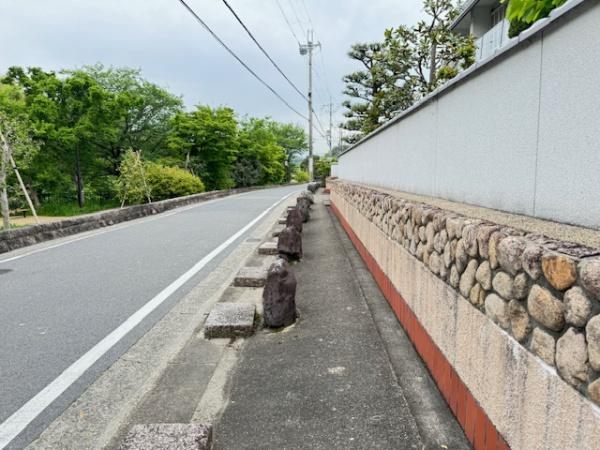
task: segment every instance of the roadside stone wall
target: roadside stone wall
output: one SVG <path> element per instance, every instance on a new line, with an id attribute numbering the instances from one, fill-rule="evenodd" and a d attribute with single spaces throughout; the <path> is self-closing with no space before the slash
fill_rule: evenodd
<path id="1" fill-rule="evenodd" d="M 600 250 L 472 218 L 425 204 L 416 203 L 369 188 L 336 180 L 329 180 L 332 197 L 339 196 L 355 208 L 386 235 L 388 239 L 395 241 L 426 266 L 430 272 L 457 291 L 499 327 L 510 335 L 523 347 L 549 365 L 555 367 L 562 380 L 600 406 Z"/>
<path id="2" fill-rule="evenodd" d="M 54 222 L 30 226 L 7 231 L 0 231 L 0 254 L 20 248 L 51 240 L 124 222 L 163 212 L 180 207 L 227 196 L 266 188 L 264 187 L 255 187 L 216 191 L 213 191 L 182 197 L 144 204 L 109 210 Z"/>

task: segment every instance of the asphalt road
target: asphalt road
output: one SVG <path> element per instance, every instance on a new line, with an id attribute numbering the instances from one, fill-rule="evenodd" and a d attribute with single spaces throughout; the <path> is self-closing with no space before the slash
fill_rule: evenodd
<path id="1" fill-rule="evenodd" d="M 84 354 L 86 354 L 137 311 L 206 256 L 284 196 L 300 189 L 296 187 L 282 187 L 236 195 L 103 229 L 81 236 L 74 236 L 55 245 L 51 243 L 0 255 L 0 430 L 10 417 L 51 383 Z M 32 440 L 90 384 L 207 274 L 248 234 L 248 230 L 174 292 L 156 309 L 121 339 L 26 427 L 10 444 L 8 448 L 21 448 Z"/>

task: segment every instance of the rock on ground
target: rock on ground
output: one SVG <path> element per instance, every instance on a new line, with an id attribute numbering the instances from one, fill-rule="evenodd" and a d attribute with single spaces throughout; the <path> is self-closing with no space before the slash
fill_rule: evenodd
<path id="1" fill-rule="evenodd" d="M 296 292 L 296 279 L 287 261 L 280 258 L 269 267 L 267 275 L 267 279 L 263 293 L 263 310 L 265 327 L 276 328 L 288 326 L 294 323 L 297 315 L 296 310 L 295 298 Z"/>

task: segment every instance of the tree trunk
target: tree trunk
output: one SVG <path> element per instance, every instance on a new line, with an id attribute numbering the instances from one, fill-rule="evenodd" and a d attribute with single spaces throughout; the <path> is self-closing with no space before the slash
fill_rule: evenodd
<path id="1" fill-rule="evenodd" d="M 10 228 L 9 213 L 9 208 L 7 190 L 7 164 L 5 151 L 2 149 L 0 156 L 1 161 L 0 164 L 0 206 L 3 222 L 3 227 L 6 231 Z"/>
<path id="2" fill-rule="evenodd" d="M 77 192 L 77 198 L 79 207 L 82 209 L 85 203 L 84 194 L 84 190 L 82 176 L 81 172 L 80 153 L 79 149 L 77 149 L 76 154 L 76 169 L 75 180 Z"/>
<path id="3" fill-rule="evenodd" d="M 432 42 L 430 57 L 430 63 L 429 86 L 429 91 L 433 90 L 436 82 L 437 60 L 436 62 L 437 54 L 437 47 L 435 41 Z"/>
<path id="4" fill-rule="evenodd" d="M 190 152 L 188 151 L 186 155 L 185 165 L 185 169 L 187 170 L 189 169 L 190 157 Z"/>

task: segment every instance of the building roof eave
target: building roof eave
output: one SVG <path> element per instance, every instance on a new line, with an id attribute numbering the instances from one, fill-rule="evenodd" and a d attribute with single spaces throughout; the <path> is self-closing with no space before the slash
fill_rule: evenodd
<path id="1" fill-rule="evenodd" d="M 459 14 L 450 25 L 450 30 L 454 30 L 459 24 L 468 14 L 476 5 L 480 0 L 467 0 L 467 1 L 461 10 Z"/>

